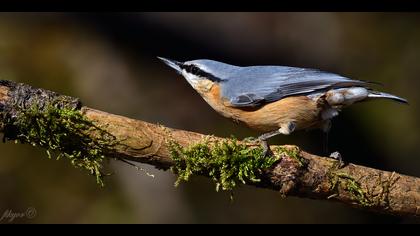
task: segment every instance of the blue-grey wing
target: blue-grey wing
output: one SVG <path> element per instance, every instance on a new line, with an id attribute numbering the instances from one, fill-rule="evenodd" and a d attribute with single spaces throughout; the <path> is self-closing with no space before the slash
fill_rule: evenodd
<path id="1" fill-rule="evenodd" d="M 282 99 L 282 98 L 295 95 L 308 94 L 332 88 L 348 87 L 353 86 L 360 86 L 367 87 L 368 82 L 356 80 L 352 80 L 336 74 L 324 72 L 319 70 L 302 68 L 275 66 L 258 66 L 254 67 L 243 67 L 230 76 L 227 80 L 223 82 L 222 91 L 222 96 L 228 99 L 231 105 L 235 107 L 253 107 Z"/>

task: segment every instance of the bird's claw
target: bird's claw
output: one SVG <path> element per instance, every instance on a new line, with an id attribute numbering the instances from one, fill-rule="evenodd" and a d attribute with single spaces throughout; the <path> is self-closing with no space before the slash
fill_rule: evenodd
<path id="1" fill-rule="evenodd" d="M 260 140 L 261 143 L 263 148 L 262 157 L 268 157 L 268 154 L 271 153 L 271 149 L 270 149 L 268 144 L 266 140 Z"/>
<path id="2" fill-rule="evenodd" d="M 331 153 L 329 157 L 334 159 L 337 160 L 338 160 L 339 164 L 339 168 L 341 168 L 345 166 L 345 162 L 343 161 L 342 156 L 338 151 Z"/>
<path id="3" fill-rule="evenodd" d="M 267 142 L 267 141 L 261 138 L 249 137 L 243 139 L 243 142 L 251 143 L 253 145 L 257 145 L 257 144 L 262 146 L 263 150 L 262 155 L 263 157 L 267 157 L 268 155 L 271 151 Z"/>

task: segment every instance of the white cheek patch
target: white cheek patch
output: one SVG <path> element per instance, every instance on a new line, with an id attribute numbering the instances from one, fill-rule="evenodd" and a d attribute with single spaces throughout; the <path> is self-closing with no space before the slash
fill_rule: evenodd
<path id="1" fill-rule="evenodd" d="M 184 68 L 182 71 L 182 74 L 189 83 L 194 87 L 198 84 L 199 78 L 196 76 L 192 74 L 186 72 Z"/>

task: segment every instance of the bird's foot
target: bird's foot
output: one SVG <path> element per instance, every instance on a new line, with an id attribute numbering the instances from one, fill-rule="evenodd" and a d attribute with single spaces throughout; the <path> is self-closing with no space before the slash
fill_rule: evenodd
<path id="1" fill-rule="evenodd" d="M 272 152 L 266 140 L 260 140 L 260 141 L 262 145 L 263 150 L 262 155 L 262 157 L 268 157 L 270 153 L 271 155 L 272 153 Z"/>
<path id="2" fill-rule="evenodd" d="M 260 136 L 261 137 L 248 137 L 244 139 L 243 138 L 243 142 L 249 143 L 253 145 L 255 145 L 262 146 L 263 150 L 262 155 L 263 157 L 267 157 L 271 152 L 271 151 L 268 144 L 266 140 Z"/>
<path id="3" fill-rule="evenodd" d="M 339 164 L 338 169 L 339 167 L 339 169 L 344 167 L 346 164 L 343 160 L 342 155 L 337 151 L 332 153 L 331 153 L 329 157 L 334 159 L 337 160 L 338 160 Z"/>

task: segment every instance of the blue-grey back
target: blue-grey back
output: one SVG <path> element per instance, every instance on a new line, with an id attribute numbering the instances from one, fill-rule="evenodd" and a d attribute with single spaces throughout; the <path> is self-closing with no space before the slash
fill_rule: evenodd
<path id="1" fill-rule="evenodd" d="M 224 98 L 228 99 L 233 106 L 243 107 L 250 106 L 256 106 L 261 104 L 278 100 L 288 96 L 303 94 L 307 94 L 334 87 L 334 88 L 353 86 L 366 86 L 369 84 L 363 81 L 354 80 L 335 74 L 313 69 L 282 66 L 251 66 L 243 67 L 235 66 L 220 62 L 209 60 L 196 60 L 191 62 L 199 65 L 205 70 L 221 80 L 221 94 Z"/>
<path id="2" fill-rule="evenodd" d="M 262 96 L 276 91 L 285 93 L 310 91 L 320 86 L 337 82 L 350 81 L 349 79 L 342 76 L 313 69 L 309 69 L 283 66 L 251 66 L 249 67 L 239 67 L 235 73 L 231 73 L 225 78 L 226 84 L 225 88 L 226 95 L 231 95 L 239 93 L 247 93 L 252 92 L 257 93 Z"/>

